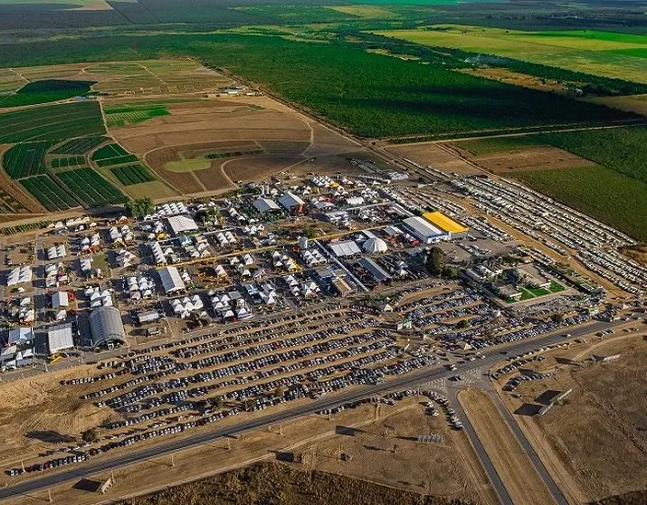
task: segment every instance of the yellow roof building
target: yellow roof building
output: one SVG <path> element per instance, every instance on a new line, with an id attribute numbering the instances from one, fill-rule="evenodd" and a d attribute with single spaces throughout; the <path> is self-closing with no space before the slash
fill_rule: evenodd
<path id="1" fill-rule="evenodd" d="M 448 233 L 455 234 L 466 233 L 470 229 L 462 225 L 440 212 L 436 211 L 436 212 L 425 213 L 422 217 L 438 228 Z"/>

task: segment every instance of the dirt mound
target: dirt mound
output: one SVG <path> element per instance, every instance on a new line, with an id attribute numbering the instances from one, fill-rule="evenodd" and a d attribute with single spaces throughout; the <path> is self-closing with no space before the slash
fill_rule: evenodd
<path id="1" fill-rule="evenodd" d="M 296 470 L 280 464 L 258 464 L 247 468 L 230 472 L 211 478 L 180 486 L 125 502 L 118 505 L 174 505 L 180 503 L 196 505 L 249 505 L 261 503 L 265 505 L 345 505 L 351 503 L 355 505 L 410 505 L 467 505 L 467 502 L 426 496 L 332 474 Z"/>

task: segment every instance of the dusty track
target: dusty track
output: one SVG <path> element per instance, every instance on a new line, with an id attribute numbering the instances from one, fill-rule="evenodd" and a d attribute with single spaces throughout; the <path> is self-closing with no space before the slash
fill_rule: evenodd
<path id="1" fill-rule="evenodd" d="M 555 503 L 547 488 L 512 432 L 510 428 L 486 393 L 476 390 L 467 390 L 459 393 L 458 398 L 511 498 L 515 504 L 534 505 L 546 505 Z"/>

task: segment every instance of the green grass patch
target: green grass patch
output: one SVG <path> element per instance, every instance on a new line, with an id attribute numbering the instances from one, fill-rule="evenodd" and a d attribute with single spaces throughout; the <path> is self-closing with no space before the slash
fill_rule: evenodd
<path id="1" fill-rule="evenodd" d="M 153 181 L 155 179 L 147 168 L 141 164 L 135 164 L 127 166 L 112 168 L 111 171 L 122 185 L 126 186 L 136 184 Z"/>
<path id="2" fill-rule="evenodd" d="M 535 297 L 539 297 L 544 296 L 550 293 L 547 289 L 541 288 L 525 288 Z"/>
<path id="3" fill-rule="evenodd" d="M 535 298 L 535 295 L 529 290 L 525 288 L 521 287 L 520 286 L 519 290 L 521 293 L 520 301 L 524 301 L 529 300 Z"/>
<path id="4" fill-rule="evenodd" d="M 8 112 L 0 114 L 0 143 L 14 143 L 28 141 L 69 139 L 76 137 L 106 134 L 98 102 L 92 100 L 83 102 L 35 107 L 23 110 Z"/>
<path id="5" fill-rule="evenodd" d="M 17 107 L 45 103 L 67 99 L 78 96 L 86 96 L 95 82 L 63 80 L 52 79 L 32 82 L 25 85 L 15 93 L 0 99 L 0 107 Z"/>
<path id="6" fill-rule="evenodd" d="M 2 159 L 2 165 L 7 174 L 13 179 L 19 179 L 36 175 L 47 173 L 47 167 L 45 161 L 45 157 L 49 148 L 53 145 L 53 141 L 46 141 L 42 142 L 34 142 L 17 144 L 8 150 L 4 155 Z"/>
<path id="7" fill-rule="evenodd" d="M 186 159 L 175 161 L 167 162 L 164 166 L 165 169 L 174 172 L 186 172 L 205 169 L 209 168 L 211 165 L 211 160 L 204 158 L 196 158 L 194 159 Z"/>
<path id="8" fill-rule="evenodd" d="M 93 170 L 89 168 L 83 168 L 81 169 L 63 172 L 56 176 L 70 189 L 74 195 L 88 207 L 93 207 L 117 203 L 122 203 L 126 201 L 126 197 L 113 185 Z"/>
<path id="9" fill-rule="evenodd" d="M 514 151 L 530 147 L 535 147 L 542 144 L 530 135 L 524 137 L 503 137 L 477 140 L 463 141 L 456 143 L 457 147 L 464 149 L 476 156 L 494 153 Z"/>
<path id="10" fill-rule="evenodd" d="M 643 242 L 647 241 L 647 183 L 627 176 L 605 167 L 593 167 L 569 169 L 517 172 L 509 174 L 508 176 L 521 180 L 533 188 L 612 226 Z"/>
<path id="11" fill-rule="evenodd" d="M 551 285 L 550 283 L 549 291 L 552 293 L 558 293 L 564 291 L 566 288 L 564 286 L 553 280 L 551 280 Z"/>

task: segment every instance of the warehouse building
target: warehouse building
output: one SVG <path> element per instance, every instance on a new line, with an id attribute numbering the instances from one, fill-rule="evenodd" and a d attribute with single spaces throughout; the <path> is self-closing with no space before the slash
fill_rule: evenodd
<path id="1" fill-rule="evenodd" d="M 252 204 L 259 213 L 263 214 L 280 211 L 280 208 L 276 202 L 272 199 L 259 197 Z"/>
<path id="2" fill-rule="evenodd" d="M 167 218 L 167 222 L 173 233 L 176 236 L 183 234 L 190 233 L 198 230 L 198 225 L 192 217 L 188 215 L 176 215 Z"/>
<path id="3" fill-rule="evenodd" d="M 108 306 L 104 306 L 96 309 L 91 312 L 89 317 L 91 333 L 91 338 L 94 349 L 104 346 L 110 348 L 116 345 L 125 344 L 126 340 L 125 331 L 119 310 L 114 307 Z"/>
<path id="4" fill-rule="evenodd" d="M 177 268 L 170 266 L 162 268 L 158 271 L 162 284 L 166 294 L 170 294 L 185 290 L 186 288 L 185 284 Z"/>
<path id="5" fill-rule="evenodd" d="M 468 236 L 469 228 L 462 225 L 446 215 L 438 211 L 423 214 L 423 218 L 447 234 L 450 240 L 463 238 Z"/>
<path id="6" fill-rule="evenodd" d="M 51 327 L 47 332 L 49 353 L 52 354 L 65 350 L 74 348 L 73 330 L 71 322 L 64 324 Z"/>
<path id="7" fill-rule="evenodd" d="M 422 217 L 416 216 L 408 218 L 403 221 L 403 225 L 407 231 L 417 238 L 424 244 L 429 244 L 439 242 L 439 241 L 448 239 L 448 234 Z"/>
<path id="8" fill-rule="evenodd" d="M 279 198 L 279 202 L 288 212 L 293 213 L 298 213 L 302 212 L 304 207 L 305 203 L 300 197 L 291 192 L 288 192 Z"/>

